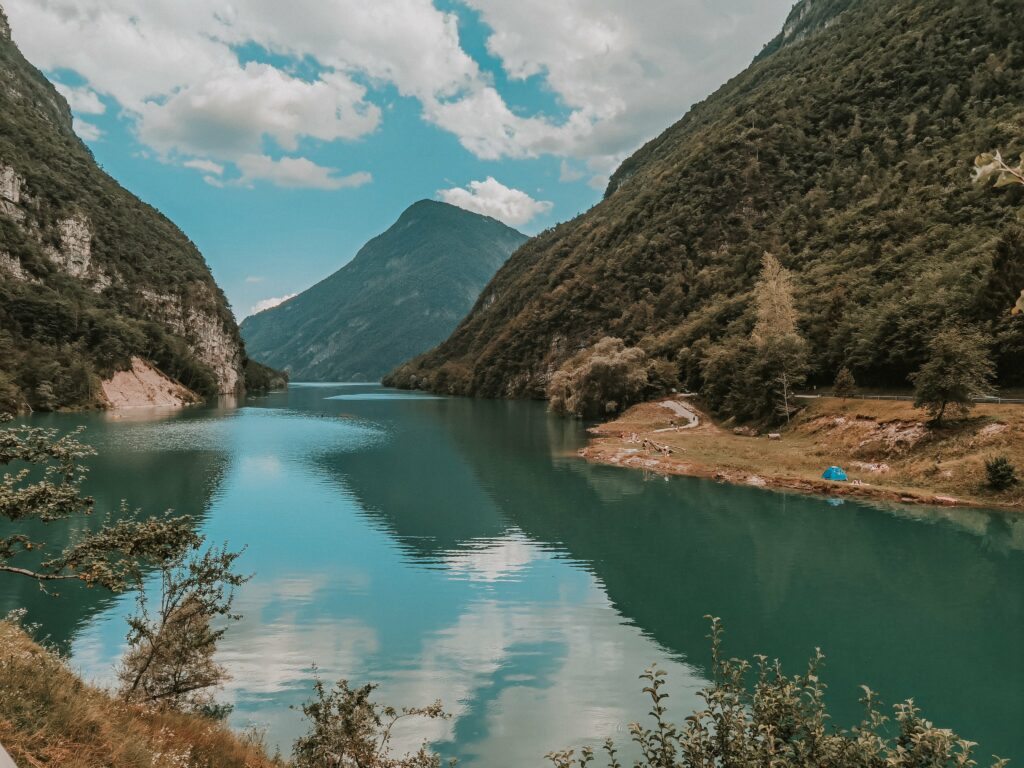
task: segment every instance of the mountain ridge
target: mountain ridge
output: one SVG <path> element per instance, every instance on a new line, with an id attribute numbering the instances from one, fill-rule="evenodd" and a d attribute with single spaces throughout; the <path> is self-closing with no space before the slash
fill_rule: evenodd
<path id="1" fill-rule="evenodd" d="M 480 289 L 526 236 L 492 218 L 435 200 L 421 200 L 410 205 L 386 231 L 368 241 L 346 265 L 288 301 L 245 319 L 240 329 L 254 359 L 289 371 L 294 380 L 376 380 L 398 363 L 435 345 L 451 332 L 477 298 Z"/>
<path id="2" fill-rule="evenodd" d="M 464 322 L 445 343 L 389 373 L 388 383 L 463 395 L 542 398 L 552 373 L 572 354 L 612 335 L 674 365 L 681 387 L 703 389 L 702 364 L 711 350 L 729 339 L 748 336 L 754 321 L 750 293 L 764 251 L 775 253 L 796 276 L 801 330 L 811 343 L 811 383 L 829 383 L 840 366 L 849 365 L 860 383 L 906 387 L 906 376 L 923 362 L 930 334 L 947 322 L 964 321 L 981 327 L 992 342 L 1001 384 L 1020 384 L 1024 329 L 1003 310 L 1013 304 L 1012 276 L 1024 274 L 1024 235 L 1014 222 L 1021 205 L 1021 190 L 984 191 L 969 183 L 975 154 L 1000 146 L 1010 155 L 1019 154 L 1024 111 L 1014 93 L 1024 67 L 1017 1 L 936 0 L 923 5 L 906 0 L 837 0 L 821 8 L 841 11 L 836 22 L 821 21 L 816 30 L 761 57 L 625 162 L 612 176 L 605 198 L 589 211 L 530 240 L 499 271 Z"/>

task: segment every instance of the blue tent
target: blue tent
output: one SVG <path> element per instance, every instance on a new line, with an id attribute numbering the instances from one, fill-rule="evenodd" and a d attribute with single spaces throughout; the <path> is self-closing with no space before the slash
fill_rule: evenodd
<path id="1" fill-rule="evenodd" d="M 827 480 L 840 481 L 847 481 L 848 479 L 847 475 L 843 469 L 837 466 L 831 466 L 823 473 L 822 478 Z"/>

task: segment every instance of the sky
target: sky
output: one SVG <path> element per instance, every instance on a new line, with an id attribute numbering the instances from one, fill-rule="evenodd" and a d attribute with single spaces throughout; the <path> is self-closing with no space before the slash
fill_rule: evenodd
<path id="1" fill-rule="evenodd" d="M 303 290 L 338 269 L 418 199 L 438 199 L 497 218 L 530 235 L 575 216 L 596 203 L 617 164 L 741 70 L 781 28 L 793 0 L 95 0 L 0 0 L 10 18 L 14 39 L 28 59 L 46 73 L 72 105 L 76 130 L 108 174 L 171 218 L 199 246 L 239 319 Z"/>

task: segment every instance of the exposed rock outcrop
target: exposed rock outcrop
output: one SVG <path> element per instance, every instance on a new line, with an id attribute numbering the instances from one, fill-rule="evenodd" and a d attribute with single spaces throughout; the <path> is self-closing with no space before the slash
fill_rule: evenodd
<path id="1" fill-rule="evenodd" d="M 82 215 L 76 215 L 68 218 L 62 219 L 58 222 L 57 229 L 60 241 L 60 247 L 46 246 L 47 256 L 60 268 L 72 277 L 83 278 L 88 274 L 91 259 L 92 243 L 92 232 L 87 218 Z"/>
<path id="2" fill-rule="evenodd" d="M 213 371 L 222 394 L 236 394 L 242 386 L 242 374 L 243 352 L 237 338 L 220 318 L 207 310 L 212 297 L 200 295 L 200 301 L 193 301 L 188 304 L 178 295 L 161 293 L 144 289 L 141 294 L 149 309 L 166 323 L 172 331 L 186 339 L 199 360 Z"/>

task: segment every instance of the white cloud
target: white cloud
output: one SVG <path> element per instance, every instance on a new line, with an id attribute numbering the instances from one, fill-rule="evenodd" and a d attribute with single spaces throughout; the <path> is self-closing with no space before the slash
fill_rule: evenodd
<path id="1" fill-rule="evenodd" d="M 258 313 L 275 307 L 296 296 L 296 292 L 279 297 L 275 297 L 264 299 L 258 302 L 250 308 L 249 315 L 254 315 Z"/>
<path id="2" fill-rule="evenodd" d="M 168 157 L 205 157 L 222 164 L 267 152 L 267 140 L 294 155 L 303 140 L 353 140 L 375 131 L 383 118 L 379 100 L 389 96 L 383 86 L 420 101 L 423 119 L 455 135 L 465 148 L 482 159 L 533 157 L 548 154 L 581 162 L 596 187 L 625 155 L 678 119 L 686 109 L 748 63 L 752 54 L 778 30 L 792 0 L 647 0 L 627 5 L 623 0 L 459 0 L 489 28 L 485 46 L 512 80 L 536 79 L 539 88 L 553 96 L 561 114 L 510 108 L 489 74 L 461 48 L 457 15 L 437 8 L 430 0 L 296 0 L 286 3 L 269 0 L 69 0 L 5 0 L 17 39 L 30 60 L 45 69 L 72 69 L 90 84 L 81 102 L 96 109 L 99 94 L 116 100 L 136 123 L 140 139 Z M 237 49 L 249 43 L 286 60 L 281 66 L 240 60 Z"/>
<path id="3" fill-rule="evenodd" d="M 183 166 L 187 168 L 198 170 L 206 174 L 211 174 L 217 176 L 223 175 L 224 170 L 224 166 L 210 160 L 202 159 L 194 159 L 183 162 Z"/>
<path id="4" fill-rule="evenodd" d="M 264 282 L 266 278 L 262 276 L 256 276 L 247 276 L 244 281 L 247 284 L 258 284 Z"/>
<path id="5" fill-rule="evenodd" d="M 362 100 L 366 90 L 341 74 L 327 74 L 315 82 L 308 82 L 291 76 L 267 64 L 249 63 L 242 67 L 230 67 L 212 77 L 180 89 L 163 102 L 147 101 L 139 106 L 139 136 L 148 145 L 164 153 L 206 154 L 232 159 L 243 153 L 259 151 L 266 135 L 287 151 L 295 152 L 302 136 L 328 141 L 357 138 L 375 130 L 379 121 L 379 108 Z"/>
<path id="6" fill-rule="evenodd" d="M 358 172 L 339 177 L 335 169 L 321 166 L 305 158 L 286 157 L 276 160 L 264 155 L 246 155 L 235 161 L 242 175 L 237 183 L 246 184 L 261 180 L 270 181 L 278 186 L 288 188 L 309 188 L 327 190 L 358 187 L 372 182 L 372 175 L 366 172 Z"/>
<path id="7" fill-rule="evenodd" d="M 554 206 L 551 202 L 534 200 L 525 192 L 505 186 L 492 177 L 488 177 L 485 181 L 471 181 L 466 189 L 457 187 L 438 191 L 438 195 L 444 202 L 497 219 L 513 227 L 524 225 L 537 216 L 547 212 Z"/>
<path id="8" fill-rule="evenodd" d="M 65 98 L 73 112 L 81 114 L 96 115 L 104 114 L 106 108 L 95 91 L 85 86 L 77 87 L 68 86 L 62 83 L 53 82 L 55 89 Z"/>
<path id="9" fill-rule="evenodd" d="M 99 127 L 89 122 L 73 117 L 73 129 L 78 136 L 85 141 L 95 141 L 101 138 L 103 134 Z"/>

